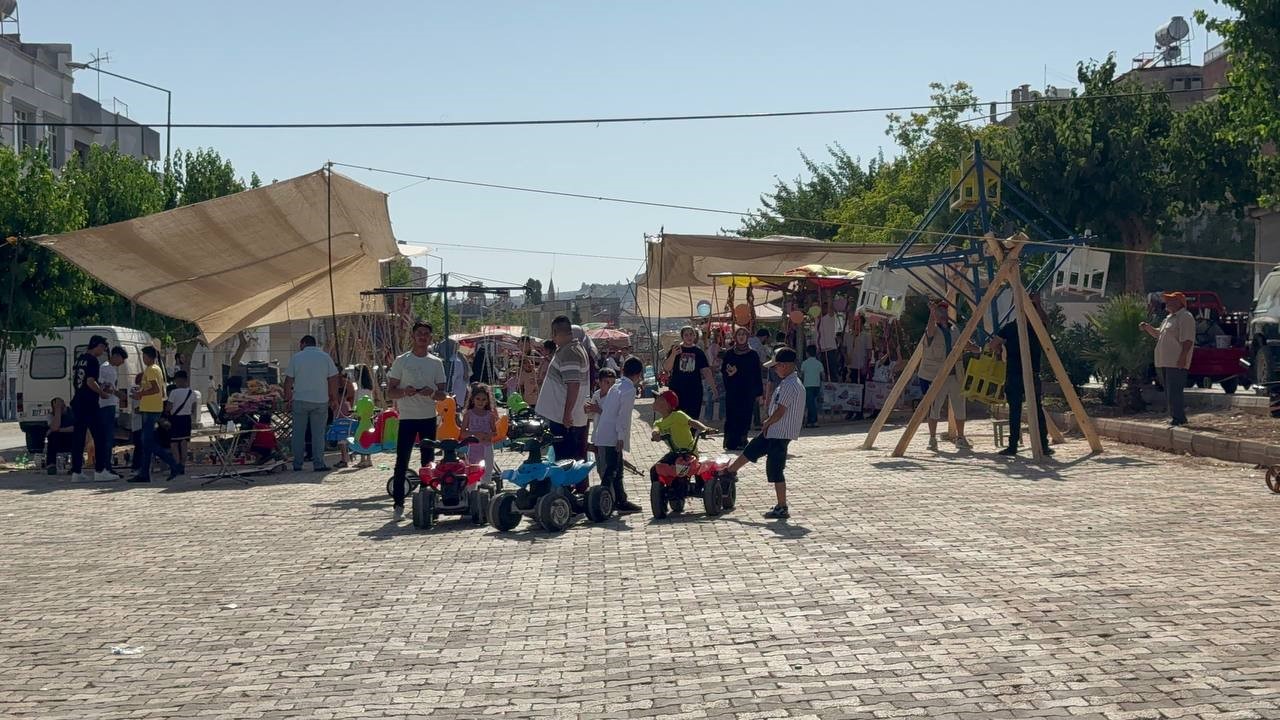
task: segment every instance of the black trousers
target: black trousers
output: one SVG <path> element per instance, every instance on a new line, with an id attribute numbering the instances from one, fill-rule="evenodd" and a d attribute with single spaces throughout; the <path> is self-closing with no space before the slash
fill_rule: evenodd
<path id="1" fill-rule="evenodd" d="M 1005 394 L 1009 407 L 1009 448 L 1018 448 L 1023 408 L 1023 404 L 1027 396 L 1020 376 L 1015 383 L 1006 378 Z M 1042 447 L 1048 447 L 1048 431 L 1042 404 L 1043 398 L 1041 381 L 1037 378 L 1034 383 L 1034 403 L 1039 425 L 1039 432 L 1042 442 Z"/>
<path id="2" fill-rule="evenodd" d="M 393 500 L 395 505 L 403 505 L 406 493 L 405 476 L 408 471 L 408 464 L 414 448 L 422 440 L 435 440 L 437 425 L 437 418 L 428 419 L 401 419 L 399 423 L 393 487 Z M 422 448 L 421 453 L 421 466 L 430 463 L 434 457 L 434 448 Z"/>
<path id="3" fill-rule="evenodd" d="M 97 407 L 96 403 L 92 406 L 82 406 L 71 405 L 75 418 L 75 424 L 71 433 L 72 472 L 79 473 L 83 470 L 84 457 L 87 437 L 97 423 Z M 98 434 L 94 432 L 95 439 Z"/>
<path id="4" fill-rule="evenodd" d="M 585 450 L 586 444 L 587 426 L 577 427 L 568 427 L 560 423 L 549 421 L 548 426 L 554 436 L 562 438 L 553 445 L 556 460 L 586 460 Z"/>
<path id="5" fill-rule="evenodd" d="M 73 433 L 69 432 L 50 432 L 45 436 L 46 452 L 46 467 L 55 467 L 57 454 L 65 452 L 71 452 L 73 444 Z"/>
<path id="6" fill-rule="evenodd" d="M 724 422 L 724 448 L 733 452 L 745 447 L 752 421 L 753 409 L 758 406 L 757 398 L 748 396 L 744 393 L 726 392 L 726 414 Z"/>
<path id="7" fill-rule="evenodd" d="M 616 446 L 597 446 L 599 464 L 603 486 L 610 488 L 614 497 L 615 504 L 625 501 L 627 497 L 623 481 L 623 456 Z"/>

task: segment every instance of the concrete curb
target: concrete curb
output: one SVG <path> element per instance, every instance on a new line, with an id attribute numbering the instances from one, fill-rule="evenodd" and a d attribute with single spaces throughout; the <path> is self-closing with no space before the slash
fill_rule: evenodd
<path id="1" fill-rule="evenodd" d="M 1163 451 L 1184 453 L 1234 462 L 1270 466 L 1280 466 L 1280 446 L 1262 442 L 1233 438 L 1217 434 L 1198 432 L 1182 427 L 1159 426 L 1115 418 L 1093 418 L 1094 423 L 1100 435 L 1125 443 L 1139 445 Z M 1063 429 L 1077 427 L 1071 414 L 1051 413 Z"/>

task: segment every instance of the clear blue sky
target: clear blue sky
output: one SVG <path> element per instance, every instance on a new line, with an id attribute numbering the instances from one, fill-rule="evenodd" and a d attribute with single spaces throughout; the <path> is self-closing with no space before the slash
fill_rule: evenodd
<path id="1" fill-rule="evenodd" d="M 1210 0 L 1191 5 L 1147 0 L 1062 2 L 766 2 L 753 0 L 628 2 L 485 2 L 274 0 L 247 2 L 19 0 L 24 39 L 36 42 L 71 42 L 81 62 L 99 48 L 112 55 L 107 69 L 172 89 L 175 122 L 358 121 L 462 120 L 774 111 L 927 103 L 929 81 L 968 81 L 983 100 L 1004 100 L 1019 83 L 1048 84 L 1072 86 L 1076 61 L 1117 52 L 1123 69 L 1134 54 L 1151 48 L 1154 29 L 1174 14 L 1187 16 Z M 802 169 L 797 149 L 819 157 L 832 141 L 865 158 L 888 146 L 882 113 L 835 117 L 601 126 L 386 130 L 176 130 L 176 147 L 216 147 L 242 172 L 281 180 L 319 168 L 328 160 L 448 177 L 737 210 L 751 210 L 776 176 L 793 179 Z M 644 232 L 711 233 L 738 225 L 733 217 L 427 183 L 392 194 L 390 206 L 397 238 L 419 244 L 456 243 L 641 257 Z M 640 263 L 440 248 L 446 270 L 510 281 L 554 276 L 558 289 L 633 276 Z M 163 95 L 104 76 L 101 96 L 122 98 L 140 122 L 164 122 Z M 358 171 L 343 172 L 387 192 L 411 181 Z M 76 89 L 92 96 L 96 87 L 92 73 L 80 71 Z M 1192 57 L 1198 62 L 1208 38 L 1196 27 Z"/>

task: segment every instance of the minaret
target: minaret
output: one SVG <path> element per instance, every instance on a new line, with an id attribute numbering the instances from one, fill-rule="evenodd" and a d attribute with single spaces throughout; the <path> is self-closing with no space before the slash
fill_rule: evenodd
<path id="1" fill-rule="evenodd" d="M 548 284 L 548 288 L 544 296 L 544 302 L 550 302 L 556 300 L 555 294 L 554 279 L 555 278 L 551 277 Z"/>

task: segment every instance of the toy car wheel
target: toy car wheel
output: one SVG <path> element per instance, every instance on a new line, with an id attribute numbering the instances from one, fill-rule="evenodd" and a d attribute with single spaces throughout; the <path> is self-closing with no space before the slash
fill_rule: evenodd
<path id="1" fill-rule="evenodd" d="M 569 500 L 560 491 L 554 491 L 545 495 L 538 500 L 535 511 L 537 520 L 548 532 L 563 532 L 570 524 L 574 515 L 572 506 Z"/>
<path id="2" fill-rule="evenodd" d="M 668 502 L 671 514 L 679 514 L 684 512 L 686 500 L 685 496 L 677 498 L 671 498 Z"/>
<path id="3" fill-rule="evenodd" d="M 713 481 L 706 484 L 703 493 L 704 506 L 707 516 L 716 516 L 722 513 L 724 508 L 724 493 L 722 483 Z"/>
<path id="4" fill-rule="evenodd" d="M 1280 494 L 1280 467 L 1271 467 L 1267 469 L 1266 478 L 1266 484 L 1269 490 L 1274 493 Z"/>
<path id="5" fill-rule="evenodd" d="M 487 514 L 488 521 L 493 528 L 503 533 L 513 529 L 519 524 L 522 517 L 516 506 L 516 498 L 514 493 L 505 492 L 499 494 L 491 499 Z"/>
<path id="6" fill-rule="evenodd" d="M 662 519 L 667 517 L 667 502 L 665 496 L 663 485 L 659 482 L 651 482 L 650 500 L 652 516 L 656 519 Z"/>
<path id="7" fill-rule="evenodd" d="M 412 495 L 412 513 L 414 526 L 423 529 L 430 529 L 435 523 L 436 506 L 437 502 L 436 493 L 432 488 L 421 488 Z"/>
<path id="8" fill-rule="evenodd" d="M 598 523 L 606 520 L 612 515 L 614 508 L 614 499 L 612 490 L 603 486 L 595 486 L 588 490 L 586 498 L 586 513 L 590 521 Z"/>
<path id="9" fill-rule="evenodd" d="M 724 511 L 732 511 L 736 506 L 736 480 L 727 473 L 720 476 L 719 480 L 723 488 L 723 507 Z"/>

